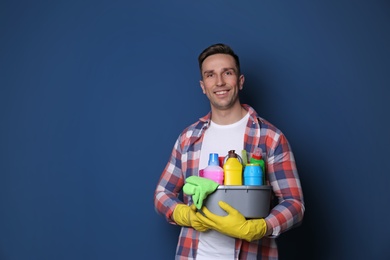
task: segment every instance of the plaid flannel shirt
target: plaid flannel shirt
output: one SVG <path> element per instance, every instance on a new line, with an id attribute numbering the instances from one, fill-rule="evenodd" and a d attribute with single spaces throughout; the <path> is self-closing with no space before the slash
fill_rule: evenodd
<path id="1" fill-rule="evenodd" d="M 278 259 L 278 252 L 275 238 L 280 234 L 298 225 L 302 222 L 305 208 L 304 207 L 303 195 L 294 157 L 287 139 L 282 132 L 270 123 L 257 115 L 256 111 L 250 106 L 244 104 L 242 105 L 250 114 L 245 133 L 244 142 L 244 147 L 250 157 L 252 155 L 256 146 L 261 147 L 266 167 L 266 177 L 267 185 L 272 185 L 273 195 L 278 199 L 278 203 L 274 205 L 266 219 L 271 225 L 273 230 L 272 235 L 256 241 L 249 242 L 239 239 L 235 239 L 235 259 L 251 259 L 274 260 Z M 203 136 L 210 123 L 211 117 L 211 112 L 185 129 L 179 136 L 174 145 L 170 159 L 161 175 L 155 191 L 154 198 L 155 210 L 166 218 L 169 223 L 176 224 L 172 218 L 173 211 L 178 203 L 184 203 L 178 198 L 187 177 L 198 174 L 198 168 Z M 199 232 L 189 227 L 182 227 L 179 237 L 176 254 L 176 259 L 195 259 L 199 238 Z M 186 204 L 191 203 L 191 197 L 184 194 L 183 199 Z"/>

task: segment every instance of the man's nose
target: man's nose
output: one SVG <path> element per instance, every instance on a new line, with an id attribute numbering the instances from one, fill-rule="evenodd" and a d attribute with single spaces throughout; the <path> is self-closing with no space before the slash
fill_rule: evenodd
<path id="1" fill-rule="evenodd" d="M 216 85 L 219 86 L 223 86 L 225 84 L 224 80 L 223 75 L 217 75 L 217 80 Z"/>

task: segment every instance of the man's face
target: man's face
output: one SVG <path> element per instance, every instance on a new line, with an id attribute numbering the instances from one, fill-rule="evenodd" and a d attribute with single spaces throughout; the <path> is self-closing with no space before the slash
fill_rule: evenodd
<path id="1" fill-rule="evenodd" d="M 202 79 L 200 83 L 203 93 L 207 95 L 212 107 L 221 110 L 225 110 L 231 108 L 238 100 L 238 92 L 242 89 L 244 81 L 244 75 L 238 75 L 238 70 L 234 59 L 232 56 L 225 54 L 215 54 L 208 57 L 203 61 L 202 68 Z"/>

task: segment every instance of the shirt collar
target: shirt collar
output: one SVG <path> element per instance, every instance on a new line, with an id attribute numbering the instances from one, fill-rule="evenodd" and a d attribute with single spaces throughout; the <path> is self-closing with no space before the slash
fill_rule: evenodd
<path id="1" fill-rule="evenodd" d="M 258 116 L 255 110 L 250 106 L 246 104 L 241 104 L 241 105 L 245 110 L 249 112 L 249 114 L 250 118 L 254 121 L 257 121 Z M 207 128 L 209 126 L 211 118 L 211 110 L 209 113 L 204 116 L 200 118 L 199 117 L 199 121 L 203 122 L 203 123 L 207 124 Z"/>

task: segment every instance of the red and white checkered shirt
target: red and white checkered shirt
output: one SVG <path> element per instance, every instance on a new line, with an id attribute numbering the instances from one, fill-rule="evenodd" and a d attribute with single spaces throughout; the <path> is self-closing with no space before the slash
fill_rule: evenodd
<path id="1" fill-rule="evenodd" d="M 250 157 L 252 155 L 256 146 L 261 147 L 266 167 L 266 177 L 267 185 L 272 185 L 273 195 L 278 199 L 278 204 L 274 205 L 266 219 L 271 225 L 273 229 L 272 236 L 263 238 L 259 240 L 250 242 L 238 239 L 235 240 L 235 259 L 251 259 L 274 260 L 278 259 L 278 252 L 275 238 L 282 233 L 300 224 L 302 221 L 305 210 L 301 185 L 296 167 L 295 160 L 288 141 L 282 132 L 270 123 L 257 115 L 256 111 L 250 106 L 243 104 L 242 106 L 249 112 L 249 116 L 244 139 L 244 147 Z M 172 214 L 177 204 L 183 202 L 178 198 L 187 177 L 198 174 L 199 157 L 202 144 L 203 136 L 210 123 L 211 113 L 208 114 L 195 123 L 186 128 L 179 136 L 174 146 L 170 159 L 161 175 L 155 191 L 154 203 L 156 211 L 165 217 L 169 223 L 176 224 L 172 218 Z M 182 227 L 179 237 L 176 254 L 176 259 L 195 259 L 199 240 L 199 232 L 189 227 Z M 183 199 L 186 204 L 191 203 L 191 197 L 184 194 Z"/>

